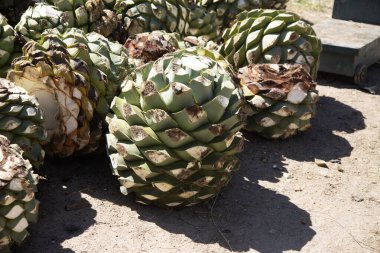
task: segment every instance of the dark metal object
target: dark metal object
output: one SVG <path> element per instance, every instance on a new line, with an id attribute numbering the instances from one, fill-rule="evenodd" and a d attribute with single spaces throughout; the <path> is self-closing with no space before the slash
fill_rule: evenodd
<path id="1" fill-rule="evenodd" d="M 368 72 L 368 68 L 367 66 L 363 64 L 358 64 L 355 70 L 354 77 L 354 83 L 357 84 L 363 84 L 366 80 Z"/>
<path id="2" fill-rule="evenodd" d="M 365 81 L 367 73 L 367 67 L 377 62 L 380 58 L 380 26 L 366 24 L 334 19 L 328 19 L 313 26 L 319 38 L 321 38 L 323 46 L 323 51 L 321 57 L 321 61 L 319 70 L 321 71 L 352 77 L 357 85 Z"/>
<path id="3" fill-rule="evenodd" d="M 335 0 L 334 5 L 333 14 L 333 18 L 345 20 L 351 20 L 357 22 L 380 25 L 380 0 Z"/>

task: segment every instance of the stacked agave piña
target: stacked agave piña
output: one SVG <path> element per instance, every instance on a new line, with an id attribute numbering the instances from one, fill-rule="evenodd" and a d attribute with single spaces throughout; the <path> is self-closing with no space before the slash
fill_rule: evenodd
<path id="1" fill-rule="evenodd" d="M 43 39 L 55 37 L 55 40 L 61 41 L 67 48 L 70 55 L 75 58 L 79 58 L 83 60 L 92 67 L 92 71 L 98 70 L 104 73 L 107 77 L 109 85 L 104 88 L 95 84 L 93 84 L 103 96 L 104 95 L 108 103 L 110 103 L 114 97 L 119 91 L 121 83 L 129 73 L 127 51 L 122 45 L 116 42 L 112 42 L 103 36 L 95 32 L 89 33 L 87 34 L 80 29 L 72 28 L 61 34 L 57 29 L 51 30 L 43 34 Z"/>
<path id="2" fill-rule="evenodd" d="M 12 53 L 13 55 L 15 44 L 15 39 L 14 32 L 13 28 L 9 25 L 8 26 L 7 20 L 5 17 L 0 14 L 0 77 L 2 77 L 10 66 L 10 62 L 12 58 Z"/>
<path id="3" fill-rule="evenodd" d="M 29 222 L 36 222 L 37 220 L 39 202 L 35 199 L 35 195 L 37 180 L 37 176 L 33 174 L 30 163 L 26 160 L 23 159 L 21 149 L 16 145 L 11 145 L 9 141 L 5 137 L 0 135 L 0 220 L 0 252 L 9 252 L 9 248 L 13 242 L 20 243 L 23 241 L 28 234 L 27 229 Z"/>
<path id="4" fill-rule="evenodd" d="M 59 10 L 63 12 L 62 20 L 68 23 L 70 27 L 80 28 L 87 33 L 93 31 L 98 33 L 106 37 L 110 36 L 112 32 L 116 29 L 118 23 L 116 14 L 112 11 L 106 8 L 105 4 L 103 0 L 74 0 L 76 1 L 68 0 L 45 0 L 49 3 L 56 6 Z"/>
<path id="5" fill-rule="evenodd" d="M 24 48 L 25 57 L 14 62 L 13 69 L 8 77 L 37 97 L 45 114 L 54 116 L 49 116 L 45 123 L 49 136 L 49 143 L 46 147 L 46 151 L 51 155 L 70 156 L 75 152 L 88 153 L 94 151 L 98 146 L 102 131 L 102 123 L 109 108 L 109 104 L 118 91 L 121 82 L 127 73 L 127 57 L 126 50 L 119 44 L 111 42 L 104 37 L 96 33 L 86 34 L 78 29 L 71 29 L 62 35 L 56 30 L 51 30 L 42 35 L 40 43 L 30 42 Z"/>
<path id="6" fill-rule="evenodd" d="M 46 133 L 42 126 L 43 119 L 42 114 L 36 99 L 28 95 L 25 90 L 5 79 L 0 78 L 0 135 L 7 137 L 10 140 L 12 144 L 17 144 L 24 150 L 23 154 L 24 158 L 28 159 L 36 168 L 43 164 L 44 152 L 41 146 L 46 140 Z"/>
<path id="7" fill-rule="evenodd" d="M 217 25 L 224 27 L 230 27 L 231 22 L 235 19 L 238 14 L 243 11 L 248 11 L 254 9 L 285 9 L 288 0 L 191 0 L 197 2 L 197 4 L 206 8 L 208 12 L 215 12 L 217 15 Z"/>
<path id="8" fill-rule="evenodd" d="M 115 9 L 118 14 L 122 16 L 124 27 L 129 37 L 140 33 L 161 30 L 169 32 L 176 32 L 182 35 L 188 34 L 190 11 L 188 4 L 188 0 L 169 0 L 165 1 L 159 0 L 116 0 Z"/>
<path id="9" fill-rule="evenodd" d="M 236 72 L 239 68 L 249 65 L 247 64 L 266 63 L 278 64 L 285 63 L 300 64 L 314 77 L 316 77 L 319 63 L 319 57 L 322 49 L 321 42 L 317 37 L 312 27 L 303 21 L 295 14 L 284 11 L 272 10 L 253 10 L 239 14 L 233 26 L 225 31 L 223 35 L 224 42 L 219 52 L 234 66 Z"/>
<path id="10" fill-rule="evenodd" d="M 219 28 L 217 24 L 217 19 L 215 11 L 209 11 L 201 6 L 199 6 L 191 2 L 189 6 L 190 10 L 189 29 L 185 35 L 190 36 L 200 37 L 202 39 L 206 41 L 215 40 L 219 40 Z"/>
<path id="11" fill-rule="evenodd" d="M 146 0 L 117 0 L 114 8 L 123 20 L 124 28 L 129 37 L 133 36 L 140 33 L 156 31 L 160 30 L 172 33 L 174 32 L 178 33 L 181 37 L 188 36 L 198 36 L 207 41 L 217 39 L 219 35 L 219 30 L 217 25 L 216 14 L 215 12 L 209 12 L 204 8 L 193 3 L 193 1 L 185 0 L 176 1 Z"/>
<path id="12" fill-rule="evenodd" d="M 261 65 L 251 65 L 240 69 L 238 76 L 248 105 L 246 110 L 248 114 L 246 128 L 247 130 L 256 132 L 264 137 L 276 139 L 280 138 L 284 139 L 294 135 L 298 132 L 307 130 L 311 126 L 310 119 L 316 114 L 316 103 L 318 99 L 318 93 L 315 88 L 317 88 L 311 77 L 300 65 L 263 64 Z"/>
<path id="13" fill-rule="evenodd" d="M 116 29 L 118 23 L 116 14 L 109 10 L 107 10 L 101 0 L 80 0 L 76 1 L 64 0 L 45 0 L 49 3 L 39 3 L 27 9 L 21 18 L 20 22 L 15 27 L 15 29 L 25 41 L 34 40 L 38 41 L 45 30 L 55 28 L 64 33 L 67 29 L 74 28 L 78 28 L 86 32 L 94 31 L 107 37 L 110 36 L 114 29 Z"/>
<path id="14" fill-rule="evenodd" d="M 47 153 L 64 157 L 69 156 L 77 152 L 88 153 L 97 149 L 102 133 L 102 123 L 108 110 L 107 94 L 112 97 L 114 90 L 109 84 L 107 76 L 101 69 L 106 69 L 111 67 L 109 59 L 103 55 L 101 49 L 105 49 L 95 43 L 91 44 L 82 33 L 77 32 L 69 39 L 64 40 L 55 31 L 49 31 L 41 37 L 40 43 L 30 41 L 24 47 L 24 56 L 15 60 L 13 64 L 13 69 L 8 73 L 8 78 L 27 90 L 30 94 L 35 96 L 39 102 L 44 115 L 46 115 L 44 125 L 48 133 L 48 142 L 45 148 Z M 98 53 L 90 51 L 99 49 Z"/>
<path id="15" fill-rule="evenodd" d="M 139 202 L 146 204 L 153 203 L 160 206 L 190 206 L 215 196 L 223 185 L 227 184 L 232 172 L 238 168 L 240 162 L 234 155 L 242 150 L 243 140 L 237 133 L 243 126 L 238 112 L 241 100 L 229 73 L 221 64 L 222 60 L 211 59 L 214 54 L 203 49 L 192 48 L 167 54 L 156 61 L 144 65 L 136 69 L 134 78 L 123 83 L 121 94 L 115 98 L 111 106 L 113 114 L 108 116 L 109 132 L 107 136 L 108 148 L 114 174 L 119 177 L 122 194 L 135 193 Z"/>

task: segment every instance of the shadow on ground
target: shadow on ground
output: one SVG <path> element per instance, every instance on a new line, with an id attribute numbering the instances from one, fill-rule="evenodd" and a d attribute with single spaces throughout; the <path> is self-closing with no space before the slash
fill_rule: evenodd
<path id="1" fill-rule="evenodd" d="M 258 177 L 268 177 L 254 171 L 259 160 L 253 156 L 250 163 L 243 164 L 242 168 L 234 177 L 230 185 L 218 197 L 216 202 L 178 210 L 157 208 L 134 203 L 133 197 L 127 197 L 120 194 L 117 179 L 110 173 L 106 156 L 89 156 L 84 158 L 78 158 L 61 161 L 53 167 L 51 162 L 47 162 L 47 168 L 41 172 L 50 179 L 41 184 L 39 197 L 42 203 L 40 222 L 30 228 L 31 235 L 23 246 L 14 249 L 18 253 L 26 252 L 30 253 L 39 252 L 42 248 L 45 252 L 64 253 L 75 252 L 60 246 L 64 241 L 80 234 L 95 223 L 96 210 L 89 208 L 85 208 L 70 212 L 66 211 L 65 207 L 73 195 L 77 196 L 81 193 L 87 194 L 95 198 L 109 201 L 120 206 L 127 206 L 139 214 L 139 219 L 152 223 L 172 233 L 183 234 L 195 242 L 207 244 L 219 243 L 223 247 L 237 251 L 246 251 L 254 249 L 260 252 L 269 252 L 274 253 L 289 250 L 300 250 L 315 234 L 311 227 L 310 215 L 289 201 L 287 197 L 262 187 L 257 184 Z M 66 192 L 61 186 L 67 186 Z"/>
<path id="2" fill-rule="evenodd" d="M 74 161 L 74 159 L 56 160 L 47 159 L 44 168 L 37 172 L 46 179 L 40 179 L 39 186 L 39 191 L 37 197 L 40 201 L 40 216 L 37 224 L 32 224 L 29 228 L 30 235 L 22 245 L 14 248 L 14 253 L 38 253 L 43 252 L 66 253 L 74 253 L 73 250 L 63 248 L 61 244 L 66 240 L 77 236 L 81 234 L 88 228 L 95 223 L 96 211 L 93 209 L 88 201 L 81 197 L 81 185 L 86 185 L 87 181 L 82 172 L 76 173 L 81 170 Z M 79 177 L 74 184 L 69 183 L 73 177 Z M 67 208 L 74 208 L 68 212 Z"/>
<path id="3" fill-rule="evenodd" d="M 234 177 L 230 185 L 218 197 L 216 202 L 186 209 L 178 210 L 165 210 L 157 208 L 149 208 L 142 206 L 134 206 L 140 219 L 151 222 L 172 233 L 183 234 L 196 243 L 211 244 L 217 243 L 228 250 L 243 252 L 253 249 L 260 252 L 277 253 L 289 250 L 299 250 L 312 239 L 315 233 L 311 226 L 310 215 L 289 201 L 287 197 L 262 187 L 258 185 L 255 171 L 245 165 Z"/>
<path id="4" fill-rule="evenodd" d="M 49 179 L 40 185 L 41 215 L 39 223 L 30 227 L 31 236 L 25 244 L 14 251 L 18 253 L 25 252 L 31 253 L 40 251 L 60 253 L 74 251 L 62 248 L 61 243 L 68 239 L 79 235 L 95 223 L 96 209 L 89 207 L 67 212 L 64 207 L 73 199 L 77 199 L 82 192 L 98 199 L 109 201 L 119 206 L 127 206 L 139 214 L 139 219 L 153 223 L 165 230 L 177 234 L 183 234 L 194 242 L 206 244 L 218 244 L 227 249 L 244 252 L 252 249 L 262 252 L 278 253 L 289 250 L 299 251 L 315 236 L 309 213 L 293 204 L 288 197 L 258 185 L 258 181 L 263 180 L 276 182 L 284 171 L 273 169 L 273 165 L 283 166 L 285 157 L 299 161 L 312 161 L 316 158 L 328 161 L 349 156 L 353 149 L 347 140 L 335 133 L 338 132 L 352 133 L 365 128 L 363 115 L 358 111 L 330 97 L 320 97 L 318 117 L 314 121 L 314 127 L 308 132 L 295 137 L 287 141 L 269 141 L 252 134 L 247 136 L 250 141 L 247 141 L 245 151 L 239 155 L 242 159 L 241 170 L 235 174 L 229 186 L 224 189 L 215 202 L 178 210 L 147 207 L 133 202 L 133 198 L 120 195 L 118 181 L 111 174 L 105 152 L 100 155 L 56 161 L 48 161 L 45 169 L 40 172 Z"/>
<path id="5" fill-rule="evenodd" d="M 318 76 L 318 85 L 327 86 L 332 86 L 337 88 L 341 88 L 358 89 L 374 95 L 380 95 L 380 62 L 378 62 L 369 67 L 366 80 L 360 85 L 354 85 L 352 77 L 346 77 L 338 75 L 320 72 Z"/>
<path id="6" fill-rule="evenodd" d="M 289 139 L 280 141 L 276 140 L 267 140 L 253 133 L 245 133 L 245 137 L 253 144 L 246 146 L 245 151 L 241 156 L 246 156 L 246 154 L 252 154 L 259 157 L 260 163 L 257 170 L 260 171 L 269 169 L 276 165 L 281 170 L 272 169 L 271 173 L 266 173 L 259 179 L 276 183 L 284 170 L 283 165 L 285 158 L 287 158 L 301 162 L 312 162 L 316 159 L 320 159 L 327 162 L 330 161 L 339 162 L 342 158 L 350 156 L 353 148 L 347 140 L 337 134 L 342 133 L 351 134 L 366 127 L 363 114 L 359 111 L 351 107 L 328 96 L 322 96 L 319 101 L 317 115 L 312 121 L 312 128 L 306 132 Z"/>

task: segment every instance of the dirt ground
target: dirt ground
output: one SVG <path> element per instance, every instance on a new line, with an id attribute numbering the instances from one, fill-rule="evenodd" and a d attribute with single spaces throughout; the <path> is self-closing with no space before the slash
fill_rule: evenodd
<path id="1" fill-rule="evenodd" d="M 334 0 L 289 0 L 289 2 L 287 6 L 287 9 L 299 15 L 305 20 L 309 22 L 314 24 L 323 19 L 328 18 L 332 16 L 333 6 L 333 4 Z"/>
<path id="2" fill-rule="evenodd" d="M 380 252 L 380 112 L 380 97 L 360 91 L 347 80 L 338 80 L 336 76 L 322 75 L 319 81 L 320 98 L 317 117 L 313 121 L 313 129 L 287 141 L 269 141 L 252 134 L 247 136 L 245 150 L 240 156 L 242 162 L 241 168 L 214 202 L 180 210 L 164 209 L 137 204 L 131 196 L 120 195 L 116 178 L 111 175 L 106 155 L 102 155 L 58 161 L 48 160 L 45 168 L 39 172 L 47 178 L 40 183 L 38 196 L 41 202 L 40 221 L 29 228 L 31 235 L 23 245 L 14 249 L 15 253 L 57 253 L 160 252 L 168 253 L 175 252 L 252 252 L 275 253 L 284 252 L 349 253 Z M 325 161 L 328 168 L 317 166 L 314 159 Z M 376 74 L 380 74 L 380 67 L 377 66 Z M 380 75 L 373 79 L 380 80 Z"/>

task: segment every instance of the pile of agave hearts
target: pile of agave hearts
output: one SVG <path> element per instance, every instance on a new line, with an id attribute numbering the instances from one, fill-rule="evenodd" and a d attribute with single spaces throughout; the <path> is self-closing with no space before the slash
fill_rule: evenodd
<path id="1" fill-rule="evenodd" d="M 239 168 L 239 160 L 235 155 L 242 151 L 244 142 L 240 130 L 252 131 L 267 138 L 284 139 L 310 128 L 310 119 L 314 116 L 318 97 L 314 80 L 318 67 L 321 44 L 311 27 L 294 14 L 281 10 L 253 8 L 285 8 L 285 0 L 262 1 L 225 1 L 83 0 L 79 1 L 59 0 L 30 1 L 9 0 L 0 2 L 0 12 L 10 16 L 9 22 L 0 14 L 0 75 L 7 78 L 0 81 L 0 250 L 7 251 L 13 242 L 21 243 L 27 235 L 27 225 L 38 217 L 38 202 L 34 197 L 38 177 L 32 171 L 43 165 L 45 154 L 56 158 L 91 154 L 106 142 L 113 174 L 118 177 L 123 194 L 134 193 L 138 202 L 168 207 L 190 206 L 211 199 L 229 182 L 232 172 Z"/>

